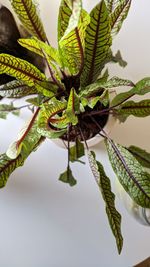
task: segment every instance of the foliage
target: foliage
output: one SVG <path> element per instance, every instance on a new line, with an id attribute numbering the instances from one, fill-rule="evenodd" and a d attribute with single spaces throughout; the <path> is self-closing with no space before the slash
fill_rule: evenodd
<path id="1" fill-rule="evenodd" d="M 105 172 L 101 162 L 97 161 L 94 151 L 89 151 L 87 139 L 97 134 L 104 136 L 107 150 L 112 167 L 123 188 L 137 204 L 145 208 L 150 208 L 150 175 L 144 168 L 150 168 L 150 154 L 141 148 L 133 146 L 126 148 L 110 139 L 103 129 L 106 122 L 102 125 L 103 118 L 111 114 L 122 122 L 126 121 L 130 115 L 138 117 L 145 117 L 150 115 L 150 99 L 146 99 L 136 102 L 130 98 L 136 95 L 143 96 L 150 91 L 150 77 L 144 78 L 135 84 L 130 80 L 117 77 L 109 77 L 107 64 L 113 62 L 125 67 L 126 63 L 122 58 L 120 51 L 114 56 L 111 49 L 114 36 L 118 34 L 128 14 L 131 4 L 131 0 L 101 0 L 89 13 L 83 9 L 82 0 L 62 0 L 59 8 L 58 25 L 58 49 L 52 47 L 48 40 L 36 5 L 33 0 L 11 0 L 12 6 L 24 28 L 28 30 L 29 36 L 16 40 L 23 49 L 29 50 L 33 58 L 40 57 L 47 67 L 48 75 L 43 73 L 32 60 L 27 61 L 23 58 L 19 58 L 4 53 L 0 53 L 0 75 L 8 74 L 14 80 L 0 86 L 0 98 L 18 99 L 26 97 L 27 105 L 18 108 L 11 102 L 6 104 L 2 102 L 0 106 L 0 118 L 5 119 L 10 112 L 18 116 L 21 108 L 28 107 L 33 112 L 32 117 L 25 125 L 14 142 L 9 147 L 6 153 L 0 156 L 0 187 L 4 187 L 10 175 L 17 167 L 22 166 L 27 157 L 47 138 L 54 139 L 60 137 L 65 144 L 68 152 L 67 170 L 60 175 L 59 180 L 72 186 L 77 183 L 70 166 L 76 162 L 84 163 L 81 158 L 87 153 L 90 167 L 103 198 L 109 223 L 116 241 L 119 254 L 123 245 L 123 238 L 121 232 L 121 216 L 115 206 L 115 196 L 112 192 L 110 179 Z M 128 89 L 118 94 L 112 99 L 112 89 L 116 92 L 121 86 Z"/>

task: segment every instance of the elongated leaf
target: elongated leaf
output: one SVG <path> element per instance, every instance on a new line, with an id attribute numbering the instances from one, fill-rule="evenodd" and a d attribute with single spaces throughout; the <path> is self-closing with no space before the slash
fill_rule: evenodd
<path id="1" fill-rule="evenodd" d="M 37 148 L 44 140 L 43 138 L 39 137 L 40 136 L 36 134 L 35 136 L 33 133 L 34 138 L 30 138 L 29 143 L 28 150 L 24 151 L 23 149 L 22 152 L 16 159 L 10 159 L 5 155 L 7 154 L 2 154 L 0 157 L 0 188 L 4 187 L 5 186 L 8 179 L 12 172 L 17 168 L 23 165 L 25 160 L 29 156 L 31 152 Z M 28 138 L 26 141 L 27 142 Z"/>
<path id="2" fill-rule="evenodd" d="M 45 55 L 46 53 L 49 63 L 54 62 L 52 63 L 56 63 L 61 66 L 61 62 L 59 56 L 58 50 L 52 47 L 50 44 L 48 45 L 45 43 L 41 41 L 34 37 L 33 38 L 19 39 L 19 41 L 18 41 L 20 45 L 37 54 L 45 58 Z"/>
<path id="3" fill-rule="evenodd" d="M 6 73 L 7 74 L 14 77 L 19 80 L 23 82 L 29 86 L 34 86 L 36 80 L 37 81 L 41 81 L 46 80 L 46 79 L 45 75 L 38 70 L 35 66 L 26 61 L 15 57 L 10 55 L 4 54 L 0 54 L 0 74 Z"/>
<path id="4" fill-rule="evenodd" d="M 68 27 L 64 35 L 59 42 L 61 56 L 65 66 L 67 67 L 72 75 L 75 75 L 82 71 L 83 65 L 84 56 L 85 36 L 85 31 L 90 21 L 90 17 L 86 11 L 82 10 L 81 14 L 80 15 L 78 10 L 78 16 L 75 16 L 76 21 L 74 23 L 70 22 L 69 23 Z M 70 21 L 72 21 L 74 16 L 70 18 Z"/>
<path id="5" fill-rule="evenodd" d="M 128 14 L 130 8 L 131 2 L 133 0 L 122 0 L 116 7 L 113 12 L 112 12 L 110 17 L 111 19 L 111 31 L 113 36 L 117 34 L 120 30 L 123 22 L 126 18 Z"/>
<path id="6" fill-rule="evenodd" d="M 13 103 L 9 103 L 11 104 L 0 104 L 0 119 L 7 119 L 7 115 L 10 113 L 11 113 L 17 116 L 20 114 L 19 109 L 18 111 L 17 107 L 14 106 Z"/>
<path id="7" fill-rule="evenodd" d="M 66 171 L 60 175 L 59 180 L 65 183 L 67 183 L 71 186 L 77 185 L 76 184 L 77 182 L 73 175 L 71 170 L 69 166 Z"/>
<path id="8" fill-rule="evenodd" d="M 146 172 L 133 155 L 126 149 L 120 145 L 117 144 L 112 141 L 107 140 L 106 143 L 108 153 L 109 157 L 112 167 L 118 178 L 120 182 L 126 191 L 135 202 L 139 205 L 145 208 L 150 208 L 150 174 Z"/>
<path id="9" fill-rule="evenodd" d="M 76 111 L 79 111 L 79 107 L 80 103 L 79 102 L 79 98 L 76 93 L 74 88 L 72 88 L 70 92 L 70 93 L 67 105 L 66 114 L 71 124 L 72 123 L 74 125 L 76 125 L 78 122 L 78 117 L 76 115 Z"/>
<path id="10" fill-rule="evenodd" d="M 90 166 L 96 181 L 98 185 L 102 195 L 103 199 L 105 203 L 106 211 L 111 229 L 113 233 L 116 240 L 116 242 L 119 254 L 121 253 L 122 248 L 123 244 L 123 240 L 121 232 L 121 216 L 115 207 L 115 195 L 112 193 L 111 188 L 110 180 L 105 173 L 104 169 L 101 163 L 97 161 L 96 162 L 95 153 L 92 151 L 88 153 L 88 155 Z"/>
<path id="11" fill-rule="evenodd" d="M 75 145 L 71 147 L 69 152 L 71 153 L 69 153 L 70 157 L 70 161 L 72 162 L 79 161 L 80 158 L 85 155 L 84 148 L 83 142 L 82 144 L 77 138 Z"/>
<path id="12" fill-rule="evenodd" d="M 58 43 L 62 37 L 63 37 L 66 30 L 68 26 L 69 22 L 69 20 L 72 14 L 72 10 L 69 6 L 69 5 L 68 1 L 64 0 L 62 0 L 60 6 L 59 10 L 58 23 Z"/>
<path id="13" fill-rule="evenodd" d="M 147 152 L 147 151 L 135 146 L 129 146 L 131 147 L 127 148 L 130 153 L 135 157 L 142 166 L 146 168 L 150 168 L 150 153 Z"/>
<path id="14" fill-rule="evenodd" d="M 14 8 L 15 12 L 18 16 L 20 20 L 24 26 L 33 36 L 37 36 L 40 40 L 45 41 L 47 40 L 45 31 L 44 30 L 42 23 L 37 12 L 36 4 L 31 0 L 10 0 L 11 2 L 12 7 Z"/>
<path id="15" fill-rule="evenodd" d="M 10 98 L 19 98 L 29 95 L 38 93 L 37 92 L 37 91 L 34 86 L 32 87 L 27 86 L 27 85 L 20 81 L 14 80 L 10 82 L 0 86 L 0 96 Z"/>
<path id="16" fill-rule="evenodd" d="M 105 81 L 102 79 L 97 80 L 96 82 L 91 84 L 87 86 L 81 90 L 79 95 L 82 97 L 88 97 L 94 95 L 96 94 L 94 93 L 100 93 L 104 90 L 102 89 L 109 89 L 118 87 L 123 86 L 134 86 L 133 82 L 129 80 L 123 79 L 116 77 L 112 77 L 110 80 L 106 81 Z"/>
<path id="17" fill-rule="evenodd" d="M 143 95 L 150 92 L 150 77 L 146 77 L 148 78 L 145 78 L 141 80 L 129 91 L 118 94 L 112 101 L 111 104 L 111 106 L 117 106 L 121 104 L 130 98 L 135 95 Z"/>
<path id="18" fill-rule="evenodd" d="M 110 55 L 110 47 L 112 43 L 111 34 L 111 30 L 109 14 L 104 0 L 102 0 L 92 11 L 90 14 L 91 17 L 91 21 L 86 30 L 85 49 L 85 56 L 83 73 L 81 77 L 81 86 L 85 86 L 95 81 L 100 74 L 102 69 L 104 66 L 105 62 Z"/>
<path id="19" fill-rule="evenodd" d="M 145 117 L 150 115 L 150 101 L 149 99 L 147 100 L 143 100 L 139 102 L 129 101 L 126 102 L 119 107 L 119 109 L 115 109 L 115 114 L 118 115 L 119 115 L 119 119 L 123 122 L 131 115 L 135 116 L 136 117 Z"/>

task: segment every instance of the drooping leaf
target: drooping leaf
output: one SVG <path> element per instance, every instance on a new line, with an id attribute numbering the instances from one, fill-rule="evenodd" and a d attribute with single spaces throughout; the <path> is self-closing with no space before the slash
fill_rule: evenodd
<path id="1" fill-rule="evenodd" d="M 35 137 L 33 133 L 33 137 L 35 138 L 30 138 L 29 143 L 28 150 L 24 151 L 24 147 L 20 155 L 15 159 L 10 159 L 5 155 L 7 154 L 2 154 L 0 157 L 0 188 L 4 187 L 5 186 L 8 179 L 12 172 L 17 168 L 23 165 L 25 160 L 29 156 L 31 152 L 35 150 L 44 140 L 41 136 L 39 139 L 39 137 L 36 133 Z M 27 140 L 26 141 L 27 143 Z"/>
<path id="2" fill-rule="evenodd" d="M 115 109 L 115 115 L 117 115 L 119 119 L 123 122 L 131 115 L 135 116 L 136 117 L 145 117 L 150 115 L 150 101 L 148 98 L 147 100 L 143 100 L 139 102 L 129 101 L 128 101 L 123 104 L 119 106 L 119 109 Z"/>
<path id="3" fill-rule="evenodd" d="M 130 91 L 124 92 L 119 94 L 112 100 L 111 105 L 112 106 L 117 106 L 121 104 L 130 98 L 135 95 L 143 95 L 150 92 L 150 78 L 148 77 L 146 78 L 145 78 L 141 80 L 136 84 L 135 85 Z"/>
<path id="4" fill-rule="evenodd" d="M 64 35 L 59 42 L 60 51 L 62 59 L 63 63 L 64 61 L 64 66 L 68 68 L 70 72 L 71 75 L 75 75 L 81 72 L 83 67 L 84 54 L 85 38 L 85 31 L 90 21 L 90 19 L 89 14 L 85 11 L 83 9 L 80 15 L 78 10 L 78 16 L 75 16 L 76 21 L 74 23 L 70 23 L 71 20 L 72 22 L 72 17 L 70 17 L 70 18 L 69 24 Z"/>
<path id="5" fill-rule="evenodd" d="M 42 23 L 38 14 L 36 5 L 34 1 L 32 0 L 10 0 L 12 6 L 15 12 L 18 16 L 20 20 L 24 26 L 30 33 L 31 35 L 36 36 L 41 40 L 44 41 L 48 40 L 47 39 L 46 34 L 43 27 Z"/>
<path id="6" fill-rule="evenodd" d="M 35 82 L 37 81 L 41 81 L 46 80 L 46 76 L 38 70 L 35 66 L 28 62 L 19 58 L 6 54 L 0 54 L 0 74 L 6 73 L 7 74 L 14 77 L 19 80 L 23 82 L 27 85 L 31 87 L 34 86 Z"/>
<path id="7" fill-rule="evenodd" d="M 72 13 L 72 8 L 69 7 L 69 5 L 68 1 L 64 0 L 62 0 L 60 6 L 59 10 L 58 23 L 58 43 L 62 37 L 63 37 L 66 30 L 68 26 L 70 17 L 71 17 Z"/>
<path id="8" fill-rule="evenodd" d="M 117 34 L 120 30 L 123 22 L 126 18 L 128 14 L 130 8 L 131 2 L 133 0 L 122 0 L 116 7 L 113 11 L 110 16 L 111 20 L 111 31 L 113 36 Z"/>
<path id="9" fill-rule="evenodd" d="M 10 98 L 19 98 L 24 97 L 28 95 L 35 94 L 37 93 L 37 91 L 34 86 L 32 87 L 27 86 L 26 84 L 20 81 L 14 80 L 10 82 L 0 86 L 0 96 Z"/>
<path id="10" fill-rule="evenodd" d="M 106 144 L 109 157 L 112 167 L 124 189 L 137 204 L 145 208 L 150 208 L 150 174 L 146 172 L 140 164 L 132 154 L 126 149 L 120 145 L 117 144 L 110 140 L 106 140 Z"/>
<path id="11" fill-rule="evenodd" d="M 85 49 L 84 69 L 81 78 L 81 86 L 85 86 L 95 81 L 100 74 L 103 67 L 107 59 L 110 55 L 110 47 L 112 43 L 111 34 L 111 30 L 109 14 L 104 0 L 102 0 L 92 11 L 90 14 L 91 18 L 91 21 L 86 30 Z"/>
<path id="12" fill-rule="evenodd" d="M 77 138 L 75 144 L 75 145 L 71 147 L 70 148 L 69 152 L 71 153 L 69 153 L 70 157 L 70 161 L 72 162 L 79 161 L 80 158 L 85 155 L 84 147 L 83 143 L 81 143 Z"/>
<path id="13" fill-rule="evenodd" d="M 78 117 L 76 115 L 76 111 L 79 111 L 79 107 L 80 103 L 79 102 L 79 98 L 76 93 L 74 88 L 72 88 L 70 92 L 70 93 L 67 105 L 66 113 L 67 117 L 72 125 L 76 125 L 78 122 Z"/>
<path id="14" fill-rule="evenodd" d="M 69 166 L 66 171 L 60 175 L 59 180 L 65 183 L 67 183 L 71 186 L 77 185 L 76 184 L 77 182 L 73 175 L 71 170 Z"/>
<path id="15" fill-rule="evenodd" d="M 116 240 L 116 242 L 119 254 L 120 254 L 122 249 L 123 243 L 123 238 L 121 232 L 121 216 L 115 207 L 115 195 L 112 193 L 111 188 L 110 180 L 105 173 L 104 169 L 101 163 L 97 161 L 96 162 L 95 154 L 92 150 L 91 152 L 88 152 L 88 156 L 91 169 L 97 183 L 101 192 L 103 199 L 105 203 L 106 212 L 107 214 L 110 226 Z"/>
<path id="16" fill-rule="evenodd" d="M 135 157 L 142 166 L 146 168 L 150 168 L 150 153 L 147 152 L 147 151 L 135 146 L 129 146 L 131 147 L 127 148 L 130 153 Z"/>
<path id="17" fill-rule="evenodd" d="M 9 103 L 11 104 L 0 104 L 0 119 L 6 119 L 8 114 L 12 113 L 13 114 L 17 116 L 20 114 L 19 109 L 18 111 L 17 107 L 14 106 L 13 103 Z"/>
<path id="18" fill-rule="evenodd" d="M 120 78 L 116 76 L 113 77 L 104 84 L 105 88 L 113 88 L 121 86 L 130 86 L 128 87 L 134 86 L 134 83 L 130 80 Z"/>

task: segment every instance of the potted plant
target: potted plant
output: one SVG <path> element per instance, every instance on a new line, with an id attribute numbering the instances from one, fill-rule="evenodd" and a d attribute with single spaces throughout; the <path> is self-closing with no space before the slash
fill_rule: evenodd
<path id="1" fill-rule="evenodd" d="M 128 148 L 114 142 L 109 136 L 106 126 L 111 117 L 124 123 L 130 115 L 144 117 L 150 115 L 150 98 L 136 102 L 131 99 L 135 95 L 142 96 L 150 91 L 150 78 L 146 77 L 135 84 L 129 80 L 116 77 L 110 78 L 106 65 L 111 62 L 118 63 L 122 66 L 126 65 L 119 52 L 114 56 L 111 49 L 113 37 L 118 33 L 128 13 L 132 0 L 103 0 L 98 3 L 89 14 L 83 9 L 81 0 L 62 0 L 60 5 L 58 23 L 58 49 L 53 48 L 49 43 L 41 21 L 37 13 L 36 6 L 32 0 L 11 0 L 12 5 L 21 22 L 30 34 L 30 38 L 22 38 L 18 40 L 20 46 L 43 58 L 47 66 L 48 74 L 44 74 L 34 65 L 25 60 L 6 53 L 0 53 L 0 74 L 6 74 L 16 79 L 0 86 L 0 96 L 4 98 L 25 98 L 33 113 L 31 120 L 25 125 L 14 143 L 10 145 L 6 153 L 0 156 L 0 187 L 5 186 L 11 173 L 18 167 L 22 166 L 27 157 L 47 138 L 61 140 L 68 151 L 67 167 L 65 172 L 60 175 L 59 180 L 74 186 L 76 181 L 71 170 L 71 164 L 76 161 L 82 163 L 81 159 L 86 153 L 89 160 L 89 164 L 103 197 L 110 226 L 115 237 L 119 253 L 122 249 L 123 239 L 121 232 L 121 216 L 115 207 L 115 196 L 112 192 L 110 182 L 101 163 L 97 161 L 95 153 L 90 149 L 89 144 L 92 139 L 98 136 L 103 138 L 113 170 L 116 174 L 122 189 L 121 196 L 126 191 L 132 202 L 145 211 L 150 210 L 150 174 L 144 169 L 150 167 L 150 154 L 137 147 L 132 146 Z M 5 117 L 6 113 L 19 111 L 12 103 L 8 105 L 0 104 L 0 116 Z M 118 94 L 114 91 L 121 86 L 130 87 L 127 91 Z"/>

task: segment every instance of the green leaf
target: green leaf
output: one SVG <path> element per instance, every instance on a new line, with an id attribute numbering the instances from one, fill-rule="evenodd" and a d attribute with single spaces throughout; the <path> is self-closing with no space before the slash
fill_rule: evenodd
<path id="1" fill-rule="evenodd" d="M 61 63 L 58 50 L 52 47 L 50 44 L 48 45 L 45 43 L 41 41 L 34 37 L 33 38 L 19 39 L 18 41 L 20 45 L 37 54 L 45 58 L 45 55 L 47 55 L 48 62 L 51 64 L 51 62 L 58 64 L 60 67 L 61 65 Z"/>
<path id="2" fill-rule="evenodd" d="M 33 133 L 31 136 L 35 138 L 29 138 L 29 140 L 27 136 L 26 143 L 28 140 L 28 150 L 25 150 L 24 152 L 24 147 L 20 155 L 15 159 L 10 159 L 4 154 L 0 155 L 0 188 L 4 187 L 5 186 L 8 179 L 12 172 L 17 168 L 23 165 L 26 159 L 30 154 L 33 151 L 39 146 L 44 139 L 40 137 L 39 139 L 39 135 Z"/>
<path id="3" fill-rule="evenodd" d="M 41 40 L 44 41 L 48 40 L 47 39 L 46 34 L 43 27 L 42 23 L 37 12 L 37 8 L 35 3 L 34 5 L 34 1 L 30 0 L 10 0 L 11 2 L 11 4 L 15 12 L 18 16 L 20 20 L 24 26 L 30 33 L 31 35 L 36 36 Z"/>
<path id="4" fill-rule="evenodd" d="M 79 103 L 79 98 L 76 93 L 74 88 L 72 88 L 70 92 L 70 93 L 67 105 L 66 113 L 67 117 L 72 125 L 76 125 L 78 122 L 78 117 L 76 115 L 76 111 L 79 111 L 80 101 Z"/>
<path id="5" fill-rule="evenodd" d="M 10 113 L 11 113 L 17 116 L 20 114 L 19 111 L 18 109 L 17 111 L 17 107 L 14 107 L 13 103 L 9 103 L 11 104 L 0 104 L 0 119 L 7 119 L 7 115 Z"/>
<path id="6" fill-rule="evenodd" d="M 60 6 L 59 10 L 58 23 L 58 43 L 62 37 L 63 37 L 66 30 L 68 26 L 70 17 L 71 17 L 72 13 L 72 8 L 69 7 L 68 1 L 64 0 L 62 0 Z"/>
<path id="7" fill-rule="evenodd" d="M 124 102 L 130 98 L 135 95 L 143 95 L 150 92 L 150 77 L 147 77 L 141 80 L 129 91 L 118 94 L 112 101 L 111 104 L 111 106 L 116 106 L 120 105 Z"/>
<path id="8" fill-rule="evenodd" d="M 146 172 L 140 164 L 132 154 L 126 149 L 120 145 L 119 145 L 115 143 L 111 140 L 106 140 L 106 144 L 109 157 L 112 167 L 124 189 L 137 204 L 145 208 L 150 208 L 150 174 Z"/>
<path id="9" fill-rule="evenodd" d="M 115 8 L 122 0 L 105 0 L 106 5 L 109 12 L 110 13 L 112 13 Z"/>
<path id="10" fill-rule="evenodd" d="M 38 118 L 38 132 L 42 134 L 41 135 L 46 137 L 49 138 L 57 138 L 65 133 L 66 131 L 67 126 L 69 122 L 68 119 L 64 113 L 63 115 L 63 111 L 66 109 L 67 103 L 65 102 L 60 101 L 54 98 L 53 98 L 47 103 L 43 104 L 39 113 Z"/>
<path id="11" fill-rule="evenodd" d="M 116 240 L 116 242 L 119 254 L 120 254 L 122 249 L 123 243 L 123 238 L 121 232 L 121 216 L 115 207 L 115 196 L 113 192 L 112 194 L 110 180 L 105 173 L 104 169 L 101 163 L 97 161 L 96 162 L 95 153 L 92 151 L 88 153 L 88 155 L 90 166 L 96 181 L 98 185 L 102 195 L 103 199 L 105 203 L 106 212 L 107 214 L 109 223 L 112 231 Z"/>
<path id="12" fill-rule="evenodd" d="M 113 11 L 110 16 L 111 22 L 111 31 L 113 36 L 117 34 L 120 30 L 123 22 L 126 18 L 128 14 L 130 8 L 131 2 L 131 0 L 122 0 L 116 7 Z"/>
<path id="13" fill-rule="evenodd" d="M 71 170 L 69 166 L 66 171 L 60 175 L 59 180 L 65 183 L 67 183 L 71 186 L 77 185 L 76 184 L 77 182 L 75 178 L 74 178 Z"/>
<path id="14" fill-rule="evenodd" d="M 135 146 L 131 146 L 128 148 L 127 149 L 138 161 L 142 166 L 146 168 L 150 168 L 150 153 L 147 152 L 147 151 Z"/>
<path id="15" fill-rule="evenodd" d="M 0 86 L 0 96 L 8 98 L 19 98 L 33 94 L 36 94 L 37 92 L 37 91 L 34 86 L 32 87 L 27 86 L 27 85 L 20 81 L 14 80 L 10 82 Z"/>
<path id="16" fill-rule="evenodd" d="M 42 73 L 33 65 L 26 61 L 15 57 L 7 54 L 0 54 L 0 74 L 6 73 L 7 74 L 14 77 L 19 80 L 23 82 L 27 85 L 33 87 L 36 81 L 41 81 L 46 80 L 46 76 Z"/>
<path id="17" fill-rule="evenodd" d="M 76 138 L 76 142 L 74 146 L 70 147 L 69 153 L 70 157 L 70 161 L 72 162 L 79 161 L 79 159 L 85 155 L 84 147 L 83 143 L 82 143 L 77 139 Z"/>
<path id="18" fill-rule="evenodd" d="M 89 15 L 86 11 L 82 10 L 82 13 L 79 5 L 79 7 L 79 11 L 77 8 L 77 15 L 75 15 L 76 11 L 76 10 L 73 12 L 71 17 L 70 18 L 69 24 L 64 35 L 59 42 L 60 53 L 65 66 L 69 69 L 71 75 L 75 75 L 81 72 L 83 67 L 84 54 L 85 40 L 85 31 L 90 21 L 90 19 Z"/>
<path id="19" fill-rule="evenodd" d="M 104 84 L 105 88 L 109 88 L 107 89 L 123 86 L 127 86 L 131 87 L 129 86 L 134 86 L 134 83 L 130 80 L 120 78 L 116 76 L 113 77 Z"/>
<path id="20" fill-rule="evenodd" d="M 127 66 L 127 62 L 123 59 L 120 51 L 118 50 L 116 54 L 115 55 L 115 56 L 112 55 L 110 62 L 118 63 L 119 65 L 119 66 L 123 67 L 123 68 Z"/>
<path id="21" fill-rule="evenodd" d="M 110 47 L 112 43 L 111 32 L 110 20 L 108 11 L 104 0 L 102 0 L 92 11 L 90 14 L 91 18 L 91 21 L 86 30 L 85 49 L 84 69 L 81 78 L 81 86 L 85 86 L 95 81 L 100 74 L 104 65 L 106 61 L 110 55 Z"/>
<path id="22" fill-rule="evenodd" d="M 143 100 L 139 102 L 129 101 L 128 101 L 123 104 L 119 106 L 119 109 L 115 109 L 115 115 L 119 116 L 118 118 L 123 122 L 131 115 L 135 116 L 136 117 L 145 117 L 150 115 L 150 101 L 149 99 L 147 100 Z"/>

